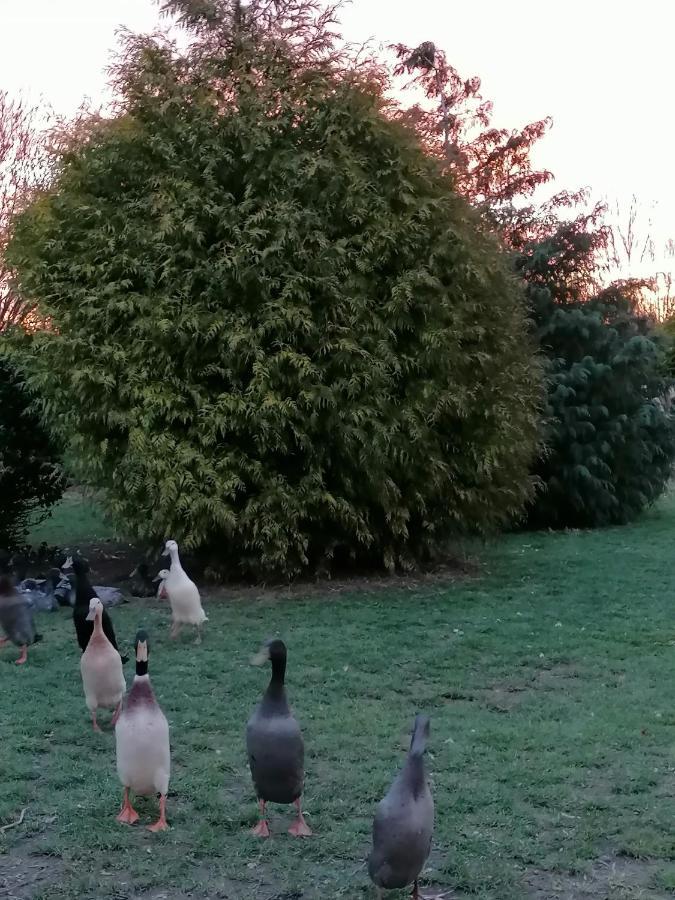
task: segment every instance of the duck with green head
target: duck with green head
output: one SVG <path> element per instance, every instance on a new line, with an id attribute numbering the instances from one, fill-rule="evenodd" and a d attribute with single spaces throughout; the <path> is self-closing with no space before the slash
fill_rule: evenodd
<path id="1" fill-rule="evenodd" d="M 140 629 L 137 633 L 135 641 L 136 671 L 135 678 L 123 704 L 116 726 L 116 749 L 118 774 L 124 790 L 122 808 L 117 818 L 120 823 L 133 825 L 139 817 L 131 802 L 131 792 L 142 796 L 159 795 L 159 818 L 148 830 L 156 832 L 168 829 L 166 817 L 166 800 L 169 786 L 171 763 L 169 728 L 168 722 L 155 696 L 148 671 L 149 665 L 150 643 L 146 630 Z"/>
<path id="2" fill-rule="evenodd" d="M 312 833 L 304 818 L 301 803 L 304 781 L 304 743 L 300 726 L 290 708 L 285 691 L 285 679 L 287 651 L 283 641 L 276 639 L 265 643 L 252 661 L 257 666 L 270 661 L 272 669 L 271 680 L 261 700 L 248 721 L 246 733 L 246 741 L 250 769 L 260 806 L 260 820 L 252 833 L 267 838 L 270 834 L 266 814 L 266 803 L 295 804 L 298 817 L 288 831 L 294 836 L 310 836 Z"/>

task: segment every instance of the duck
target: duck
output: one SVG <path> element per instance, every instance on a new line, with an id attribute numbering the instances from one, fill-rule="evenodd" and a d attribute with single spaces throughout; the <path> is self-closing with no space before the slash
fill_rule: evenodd
<path id="1" fill-rule="evenodd" d="M 287 659 L 287 648 L 281 639 L 274 639 L 264 643 L 259 652 L 252 660 L 253 665 L 261 665 L 271 661 L 272 673 L 268 688 L 248 721 L 246 731 L 246 743 L 249 765 L 260 808 L 260 820 L 253 830 L 254 836 L 269 837 L 270 831 L 266 816 L 266 806 L 268 802 L 296 805 L 297 819 L 288 830 L 291 835 L 304 837 L 313 835 L 303 816 L 301 801 L 304 783 L 304 742 L 300 726 L 290 708 L 285 691 L 285 675 Z"/>
<path id="2" fill-rule="evenodd" d="M 130 792 L 140 795 L 159 794 L 159 819 L 147 828 L 154 833 L 168 829 L 166 817 L 166 804 L 170 775 L 170 754 L 169 725 L 152 689 L 148 672 L 148 663 L 150 647 L 147 632 L 141 628 L 137 633 L 135 641 L 136 673 L 131 687 L 125 699 L 115 728 L 117 768 L 119 778 L 123 787 L 123 800 L 121 810 L 117 817 L 118 822 L 131 825 L 138 821 L 139 816 L 131 804 Z"/>
<path id="3" fill-rule="evenodd" d="M 26 663 L 28 658 L 28 647 L 42 640 L 42 636 L 36 633 L 31 607 L 24 597 L 17 591 L 11 577 L 6 574 L 0 574 L 0 625 L 6 637 L 0 639 L 0 648 L 11 641 L 20 648 L 20 655 L 16 662 L 18 666 Z"/>
<path id="4" fill-rule="evenodd" d="M 155 590 L 154 584 L 149 572 L 148 564 L 144 562 L 140 562 L 129 577 L 130 581 L 129 586 L 129 590 L 132 597 L 137 597 L 141 598 L 155 596 Z"/>
<path id="5" fill-rule="evenodd" d="M 165 583 L 170 575 L 170 571 L 162 568 L 154 580 L 155 583 L 159 582 L 156 593 L 156 597 L 161 600 L 169 598 L 166 592 Z"/>
<path id="6" fill-rule="evenodd" d="M 413 884 L 412 900 L 419 900 L 418 879 L 430 853 L 434 822 L 434 803 L 425 773 L 424 758 L 430 733 L 430 718 L 419 713 L 415 719 L 410 747 L 405 765 L 394 780 L 384 798 L 379 803 L 373 823 L 373 844 L 368 865 L 370 877 L 376 887 L 378 900 L 382 897 L 382 890 L 403 888 Z"/>
<path id="7" fill-rule="evenodd" d="M 53 594 L 57 607 L 73 607 L 75 602 L 74 575 L 67 575 L 59 569 L 51 570 L 54 574 L 50 577 L 54 586 Z"/>
<path id="8" fill-rule="evenodd" d="M 99 598 L 92 597 L 89 602 L 88 621 L 93 622 L 93 633 L 81 657 L 80 665 L 86 704 L 91 713 L 93 730 L 97 733 L 101 730 L 97 722 L 97 708 L 114 708 L 112 723 L 114 728 L 120 713 L 122 700 L 126 687 L 121 656 L 105 633 L 102 622 L 104 613 L 103 604 Z"/>
<path id="9" fill-rule="evenodd" d="M 90 602 L 92 598 L 98 599 L 96 592 L 89 579 L 89 565 L 86 559 L 78 557 L 68 557 L 63 567 L 64 572 L 72 568 L 75 580 L 75 602 L 73 610 L 73 617 L 78 643 L 82 652 L 85 652 L 94 629 L 93 621 L 90 615 Z M 106 637 L 115 650 L 119 652 L 118 646 L 111 618 L 107 610 L 103 609 L 102 614 L 102 628 Z M 128 656 L 121 656 L 123 664 L 128 661 Z"/>
<path id="10" fill-rule="evenodd" d="M 181 564 L 179 556 L 178 545 L 175 540 L 167 540 L 163 554 L 170 557 L 171 561 L 168 577 L 163 578 L 163 587 L 170 604 L 172 612 L 172 624 L 171 635 L 173 639 L 177 638 L 183 625 L 187 624 L 196 626 L 197 632 L 196 644 L 201 642 L 201 625 L 208 620 L 203 610 L 199 591 L 197 587 L 184 570 Z"/>
<path id="11" fill-rule="evenodd" d="M 13 570 L 17 583 L 20 583 L 26 579 L 28 574 L 29 559 L 26 547 L 19 551 L 18 551 L 11 556 L 10 565 Z"/>
<path id="12" fill-rule="evenodd" d="M 57 589 L 63 579 L 59 569 L 51 568 L 46 578 L 28 578 L 24 580 L 17 586 L 19 592 L 28 603 L 36 610 L 48 612 L 53 612 L 58 608 Z"/>

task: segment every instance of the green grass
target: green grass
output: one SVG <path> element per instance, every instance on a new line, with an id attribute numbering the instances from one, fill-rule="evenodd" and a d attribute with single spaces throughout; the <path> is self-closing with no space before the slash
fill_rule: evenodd
<path id="1" fill-rule="evenodd" d="M 376 592 L 281 600 L 223 595 L 207 598 L 208 631 L 202 647 L 169 642 L 166 606 L 134 603 L 113 611 L 117 632 L 128 646 L 139 623 L 146 624 L 153 638 L 150 674 L 171 726 L 174 768 L 168 810 L 172 829 L 162 836 L 118 825 L 114 819 L 120 799 L 112 734 L 93 735 L 83 700 L 72 622 L 64 611 L 40 619 L 44 639 L 24 669 L 13 666 L 13 650 L 0 653 L 0 823 L 11 823 L 27 807 L 23 824 L 0 835 L 0 881 L 9 874 L 16 896 L 53 898 L 221 897 L 260 900 L 372 897 L 364 864 L 375 805 L 404 758 L 403 747 L 416 710 L 432 715 L 432 740 L 428 766 L 438 811 L 433 852 L 425 877 L 427 891 L 453 890 L 448 896 L 485 900 L 672 897 L 675 891 L 675 709 L 671 695 L 675 655 L 672 577 L 675 500 L 672 496 L 635 526 L 592 533 L 514 536 L 486 548 L 482 576 L 462 582 Z M 275 810 L 272 840 L 263 843 L 248 835 L 257 815 L 243 748 L 245 722 L 268 676 L 247 663 L 262 638 L 279 633 L 289 644 L 288 691 L 305 731 L 307 754 L 306 809 L 316 837 L 300 843 L 286 834 L 290 812 Z M 156 814 L 155 803 L 139 802 L 146 823 Z"/>
<path id="2" fill-rule="evenodd" d="M 64 546 L 73 546 L 112 538 L 113 534 L 111 526 L 106 520 L 100 507 L 92 497 L 85 496 L 78 490 L 74 489 L 66 492 L 61 501 L 52 508 L 50 516 L 37 524 L 31 530 L 27 540 L 35 546 L 44 541 L 49 545 Z"/>

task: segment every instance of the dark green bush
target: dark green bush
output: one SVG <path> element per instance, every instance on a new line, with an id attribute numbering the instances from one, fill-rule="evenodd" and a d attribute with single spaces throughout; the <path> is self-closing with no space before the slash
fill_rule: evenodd
<path id="1" fill-rule="evenodd" d="M 123 85 L 125 111 L 114 121 L 93 126 L 87 141 L 67 155 L 56 188 L 19 218 L 10 252 L 20 291 L 37 301 L 56 329 L 36 335 L 23 349 L 28 379 L 44 398 L 43 411 L 55 431 L 67 437 L 84 480 L 106 491 L 112 512 L 141 537 L 171 536 L 253 573 L 275 570 L 291 574 L 338 558 L 396 566 L 426 559 L 452 535 L 496 528 L 521 510 L 532 489 L 528 471 L 537 444 L 541 373 L 530 338 L 522 293 L 499 249 L 406 130 L 383 117 L 376 89 L 318 67 L 298 69 L 279 51 L 215 50 L 177 59 L 166 49 L 145 41 L 128 54 Z"/>
<path id="2" fill-rule="evenodd" d="M 664 376 L 672 380 L 675 379 L 675 318 L 671 316 L 658 326 L 657 331 L 663 346 L 663 370 Z"/>
<path id="3" fill-rule="evenodd" d="M 10 550 L 16 547 L 26 535 L 29 525 L 59 499 L 63 491 L 64 483 L 55 447 L 39 421 L 29 408 L 29 399 L 22 389 L 18 378 L 7 363 L 0 358 L 0 549 Z"/>
<path id="4" fill-rule="evenodd" d="M 543 484 L 528 512 L 531 526 L 586 527 L 625 523 L 635 517 L 662 494 L 668 482 L 675 456 L 675 423 L 664 402 L 672 381 L 664 376 L 664 353 L 651 320 L 639 314 L 633 284 L 618 284 L 593 294 L 592 261 L 601 234 L 587 232 L 583 219 L 562 224 L 556 233 L 535 245 L 520 257 L 519 266 L 526 279 L 541 348 L 549 360 L 549 373 L 547 450 L 534 469 Z"/>

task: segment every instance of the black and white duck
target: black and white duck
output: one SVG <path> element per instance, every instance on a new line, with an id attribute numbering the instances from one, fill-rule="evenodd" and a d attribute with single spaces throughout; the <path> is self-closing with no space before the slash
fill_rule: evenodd
<path id="1" fill-rule="evenodd" d="M 73 612 L 73 617 L 78 643 L 83 653 L 86 649 L 94 629 L 94 625 L 90 615 L 90 602 L 93 597 L 99 599 L 89 577 L 90 568 L 87 560 L 79 557 L 69 557 L 63 567 L 64 572 L 72 569 L 75 582 L 75 602 Z M 113 648 L 119 652 L 114 629 L 108 610 L 102 609 L 102 626 L 103 632 Z M 128 662 L 128 656 L 122 656 L 122 663 Z"/>
<path id="2" fill-rule="evenodd" d="M 397 889 L 413 885 L 412 900 L 419 899 L 418 879 L 430 853 L 434 822 L 434 803 L 425 773 L 424 758 L 430 731 L 430 721 L 427 716 L 418 715 L 415 720 L 411 743 L 406 763 L 394 780 L 389 790 L 378 806 L 373 825 L 373 846 L 369 861 L 369 875 L 376 887 L 379 899 L 383 889 Z"/>
<path id="3" fill-rule="evenodd" d="M 270 802 L 282 804 L 294 804 L 297 810 L 297 818 L 288 832 L 295 836 L 308 836 L 312 833 L 303 816 L 301 803 L 304 781 L 304 742 L 300 727 L 289 706 L 285 689 L 285 678 L 287 651 L 283 641 L 276 639 L 265 643 L 252 662 L 258 666 L 271 661 L 272 673 L 268 687 L 248 722 L 246 732 L 246 742 L 250 769 L 260 806 L 260 820 L 252 833 L 267 838 L 270 833 L 266 815 L 266 804 Z"/>

